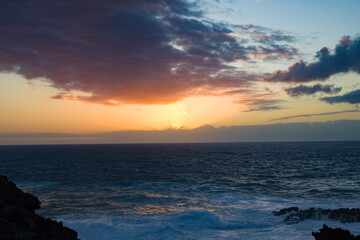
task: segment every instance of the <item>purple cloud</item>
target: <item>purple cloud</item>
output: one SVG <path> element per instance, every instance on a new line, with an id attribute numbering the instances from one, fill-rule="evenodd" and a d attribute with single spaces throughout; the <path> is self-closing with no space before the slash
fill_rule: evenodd
<path id="1" fill-rule="evenodd" d="M 137 103 L 148 104 L 173 102 L 199 92 L 206 93 L 215 90 L 224 90 L 250 87 L 259 77 L 229 66 L 229 63 L 249 60 L 254 56 L 275 57 L 289 54 L 282 45 L 270 46 L 264 43 L 262 47 L 245 43 L 243 39 L 236 37 L 230 26 L 204 19 L 201 12 L 197 10 L 195 5 L 183 0 L 148 1 L 144 0 L 124 1 L 106 0 L 102 1 L 86 0 L 73 1 L 67 0 L 60 1 L 50 0 L 31 1 L 20 0 L 18 1 L 1 1 L 0 9 L 0 72 L 15 72 L 30 80 L 41 78 L 47 79 L 59 92 L 53 99 L 71 99 L 106 104 Z M 84 92 L 84 94 L 73 94 L 77 91 Z"/>

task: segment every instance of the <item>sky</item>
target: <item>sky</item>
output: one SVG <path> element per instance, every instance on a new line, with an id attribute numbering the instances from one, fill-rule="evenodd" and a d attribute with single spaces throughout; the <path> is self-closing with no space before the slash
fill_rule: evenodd
<path id="1" fill-rule="evenodd" d="M 324 123 L 341 120 L 360 120 L 360 29 L 358 25 L 360 21 L 360 2 L 355 0 L 338 1 L 236 0 L 170 0 L 98 1 L 86 0 L 41 1 L 14 0 L 0 2 L 0 144 L 21 143 L 34 143 L 40 138 L 60 139 L 64 142 L 105 133 L 128 131 L 154 132 L 169 130 L 192 130 L 209 124 L 216 128 L 238 126 L 275 126 L 294 123 Z"/>

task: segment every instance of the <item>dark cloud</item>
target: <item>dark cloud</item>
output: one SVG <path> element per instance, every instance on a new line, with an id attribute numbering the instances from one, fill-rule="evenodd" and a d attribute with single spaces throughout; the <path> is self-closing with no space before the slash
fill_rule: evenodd
<path id="1" fill-rule="evenodd" d="M 350 71 L 360 73 L 360 36 L 353 40 L 347 36 L 341 39 L 335 48 L 333 53 L 326 47 L 322 48 L 316 55 L 317 61 L 308 64 L 304 61 L 300 61 L 289 67 L 289 69 L 285 71 L 278 71 L 264 79 L 267 81 L 278 82 L 308 82 L 316 80 L 326 80 L 332 75 L 340 73 L 346 73 Z"/>
<path id="2" fill-rule="evenodd" d="M 346 113 L 356 113 L 360 112 L 360 110 L 346 110 L 344 111 L 331 112 L 321 113 L 310 114 L 296 115 L 290 116 L 279 118 L 268 120 L 270 121 L 287 120 L 285 119 L 299 118 L 308 117 L 319 116 L 334 115 Z"/>
<path id="3" fill-rule="evenodd" d="M 330 94 L 334 94 L 340 92 L 342 88 L 340 87 L 334 87 L 334 85 L 326 85 L 316 84 L 312 86 L 310 86 L 300 85 L 296 87 L 290 88 L 285 89 L 286 93 L 291 96 L 294 97 L 296 97 L 304 95 L 311 95 L 316 93 L 319 92 Z"/>
<path id="4" fill-rule="evenodd" d="M 66 99 L 87 101 L 108 104 L 131 103 L 143 103 L 147 104 L 172 102 L 188 96 L 202 89 L 212 90 L 242 88 L 250 86 L 258 77 L 238 70 L 227 63 L 246 61 L 261 54 L 263 58 L 289 55 L 280 45 L 259 47 L 244 43 L 242 39 L 237 37 L 228 25 L 205 20 L 196 6 L 183 0 L 145 0 L 123 1 L 107 0 L 101 1 L 89 0 L 69 1 L 41 0 L 37 1 L 17 0 L 16 1 L 0 1 L 0 72 L 15 72 L 30 80 L 38 78 L 46 79 L 61 92 L 52 98 L 57 99 Z"/>
<path id="5" fill-rule="evenodd" d="M 324 101 L 331 104 L 338 103 L 344 103 L 355 104 L 359 104 L 360 102 L 360 89 L 359 89 L 347 93 L 343 95 L 339 96 L 329 97 L 324 97 L 319 99 L 322 101 Z"/>

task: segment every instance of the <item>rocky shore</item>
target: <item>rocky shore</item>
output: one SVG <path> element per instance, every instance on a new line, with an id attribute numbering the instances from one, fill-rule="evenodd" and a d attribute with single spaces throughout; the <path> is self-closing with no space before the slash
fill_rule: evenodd
<path id="1" fill-rule="evenodd" d="M 21 190 L 12 182 L 7 179 L 7 177 L 0 175 L 0 239 L 3 240 L 78 240 L 76 231 L 63 226 L 62 222 L 57 222 L 52 220 L 43 218 L 35 213 L 35 210 L 40 208 L 40 202 L 37 197 L 27 193 L 25 193 Z"/>
<path id="2" fill-rule="evenodd" d="M 7 179 L 7 177 L 0 175 L 0 240 L 79 240 L 75 231 L 63 226 L 62 222 L 57 222 L 43 217 L 36 214 L 35 210 L 40 208 L 40 202 L 38 198 L 17 188 L 15 184 Z M 342 208 L 333 210 L 329 209 L 315 208 L 311 208 L 304 210 L 295 207 L 291 207 L 272 212 L 276 216 L 284 216 L 284 222 L 288 224 L 295 224 L 301 221 L 314 219 L 319 220 L 325 218 L 342 222 L 360 222 L 360 208 Z M 357 236 L 353 235 L 347 230 L 339 228 L 334 229 L 325 225 L 317 232 L 312 232 L 312 236 L 317 240 L 360 240 L 360 235 Z"/>
<path id="3" fill-rule="evenodd" d="M 336 220 L 345 223 L 356 222 L 360 222 L 360 208 L 343 208 L 331 210 L 332 209 L 311 208 L 304 210 L 297 207 L 288 207 L 290 208 L 285 208 L 278 211 L 274 211 L 273 214 L 276 216 L 285 216 L 284 222 L 288 224 L 295 224 L 302 221 L 309 220 L 320 220 L 326 218 L 330 220 Z M 348 230 L 339 228 L 334 229 L 327 226 L 328 225 L 323 225 L 323 228 L 318 231 L 320 232 L 312 232 L 312 236 L 314 236 L 315 240 L 360 240 L 360 235 L 356 236 L 351 234 Z"/>
<path id="4" fill-rule="evenodd" d="M 313 237 L 314 235 L 315 240 L 360 240 L 360 235 L 356 236 L 353 235 L 347 230 L 339 228 L 334 229 L 327 227 L 329 226 L 324 225 L 322 229 L 319 230 L 319 232 L 312 233 Z"/>
<path id="5" fill-rule="evenodd" d="M 284 222 L 290 224 L 297 223 L 306 220 L 320 220 L 324 218 L 331 220 L 335 220 L 339 221 L 343 223 L 360 222 L 360 208 L 343 208 L 331 210 L 331 209 L 314 208 L 310 208 L 305 210 L 300 209 L 297 207 L 291 207 L 289 208 L 282 209 L 279 211 L 275 211 L 272 213 L 276 216 L 280 216 L 285 215 Z"/>

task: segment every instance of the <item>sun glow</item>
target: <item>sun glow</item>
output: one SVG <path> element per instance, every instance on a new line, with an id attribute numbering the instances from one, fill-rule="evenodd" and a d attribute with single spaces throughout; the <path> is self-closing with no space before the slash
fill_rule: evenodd
<path id="1" fill-rule="evenodd" d="M 90 103 L 63 99 L 54 99 L 50 97 L 57 95 L 57 91 L 46 84 L 33 86 L 28 84 L 28 81 L 19 75 L 15 74 L 6 74 L 2 73 L 0 76 L 0 109 L 4 113 L 0 119 L 0 131 L 8 133 L 23 132 L 45 132 L 76 133 L 103 132 L 127 130 L 163 130 L 171 128 L 177 129 L 181 128 L 190 129 L 198 127 L 207 124 L 213 125 L 238 113 L 239 108 L 239 104 L 233 104 L 233 99 L 230 97 L 189 97 L 177 102 L 163 105 L 157 104 L 152 105 L 130 104 L 126 104 L 114 106 Z M 16 91 L 17 95 L 11 94 Z M 26 119 L 25 123 L 22 119 Z"/>

